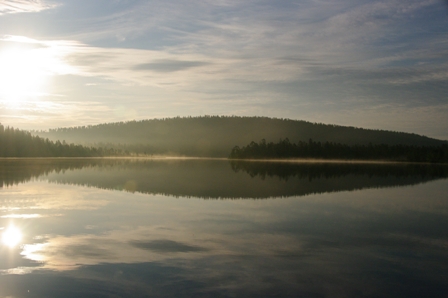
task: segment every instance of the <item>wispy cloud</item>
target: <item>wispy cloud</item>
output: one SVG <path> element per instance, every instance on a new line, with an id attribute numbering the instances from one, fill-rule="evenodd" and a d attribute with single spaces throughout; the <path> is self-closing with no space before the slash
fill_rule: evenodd
<path id="1" fill-rule="evenodd" d="M 94 15 L 79 7 L 81 16 L 87 15 L 69 38 L 86 41 L 71 44 L 71 63 L 80 67 L 86 75 L 97 75 L 125 81 L 137 81 L 141 84 L 176 84 L 197 78 L 220 81 L 224 79 L 253 82 L 310 80 L 315 75 L 320 75 L 323 68 L 330 70 L 357 69 L 367 73 L 371 71 L 378 73 L 380 69 L 396 62 L 422 58 L 413 55 L 426 48 L 424 44 L 440 38 L 431 34 L 416 37 L 423 42 L 417 42 L 410 37 L 410 29 L 405 27 L 411 22 L 418 21 L 418 11 L 436 6 L 437 0 L 417 1 L 365 1 L 355 2 L 346 0 L 336 1 L 287 1 L 275 4 L 259 1 L 223 1 L 213 2 L 195 1 L 187 4 L 180 1 L 169 2 L 156 0 L 152 1 L 130 1 L 126 6 L 121 2 L 113 2 L 107 14 Z M 423 59 L 442 53 L 444 47 L 432 47 L 430 52 L 426 49 Z M 105 40 L 108 46 L 88 46 L 89 41 Z M 85 9 L 90 11 L 101 10 L 97 4 L 89 4 Z M 175 72 L 181 76 L 167 77 Z"/>
<path id="2" fill-rule="evenodd" d="M 48 3 L 44 1 L 38 0 L 0 0 L 0 15 L 5 14 L 17 13 L 38 12 L 43 10 L 52 9 L 58 5 L 53 3 Z"/>
<path id="3" fill-rule="evenodd" d="M 94 39 L 115 40 L 115 48 L 121 47 L 119 40 L 125 40 L 130 43 L 137 40 L 146 39 L 150 40 L 147 47 L 168 54 L 184 56 L 201 56 L 208 61 L 212 60 L 225 63 L 229 66 L 227 70 L 234 66 L 241 70 L 243 75 L 246 68 L 251 69 L 252 75 L 245 77 L 251 80 L 258 78 L 261 72 L 271 72 L 271 78 L 280 79 L 305 74 L 304 69 L 310 70 L 317 65 L 331 67 L 350 67 L 368 69 L 383 67 L 396 61 L 416 58 L 411 55 L 422 49 L 426 49 L 425 55 L 435 55 L 444 48 L 432 48 L 429 54 L 425 45 L 441 38 L 438 34 L 414 35 L 411 23 L 421 21 L 418 16 L 419 10 L 437 7 L 438 0 L 420 1 L 362 1 L 361 2 L 344 1 L 304 1 L 300 3 L 290 2 L 271 4 L 254 1 L 243 2 L 223 1 L 216 4 L 195 1 L 193 5 L 177 2 L 169 3 L 157 1 L 145 2 L 138 2 L 124 10 L 90 22 L 86 26 L 95 23 L 97 30 L 84 30 L 83 34 L 74 36 L 87 40 Z M 280 65 L 278 61 L 286 57 L 292 58 L 291 63 Z M 423 24 L 420 30 L 431 30 L 431 25 Z M 260 80 L 265 80 L 266 76 L 261 76 Z"/>
<path id="4" fill-rule="evenodd" d="M 149 63 L 139 64 L 134 67 L 135 70 L 151 71 L 165 73 L 175 72 L 189 69 L 208 65 L 209 63 L 198 61 L 189 61 L 167 60 L 160 60 Z"/>
<path id="5" fill-rule="evenodd" d="M 52 52 L 65 68 L 52 74 L 71 76 L 73 82 L 83 82 L 79 86 L 54 93 L 68 95 L 64 100 L 75 102 L 84 100 L 99 103 L 108 112 L 124 104 L 137 117 L 169 116 L 166 111 L 180 115 L 194 111 L 224 114 L 262 115 L 303 119 L 311 115 L 333 113 L 343 118 L 348 104 L 353 111 L 372 108 L 381 116 L 378 107 L 387 104 L 398 108 L 427 106 L 427 119 L 434 118 L 435 106 L 447 103 L 446 93 L 448 88 L 444 82 L 448 79 L 447 49 L 448 44 L 445 0 L 327 0 L 281 1 L 273 2 L 261 0 L 238 1 L 234 0 L 148 1 L 110 1 L 106 9 L 102 1 L 65 0 L 52 16 L 55 20 L 39 14 L 28 25 L 43 26 L 42 40 L 13 36 L 3 38 L 4 42 L 40 47 L 41 52 Z M 54 7 L 53 3 L 40 1 L 0 1 L 0 13 L 38 10 Z M 150 113 L 145 98 L 151 98 L 151 103 L 157 102 L 157 107 Z M 25 21 L 25 15 L 14 15 L 18 22 Z M 8 20 L 0 17 L 0 28 Z"/>

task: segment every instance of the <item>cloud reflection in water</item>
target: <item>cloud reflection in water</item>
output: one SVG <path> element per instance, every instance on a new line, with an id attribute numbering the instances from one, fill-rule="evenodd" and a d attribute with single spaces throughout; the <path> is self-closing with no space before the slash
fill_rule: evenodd
<path id="1" fill-rule="evenodd" d="M 373 296 L 396 297 L 410 297 L 426 293 L 438 298 L 447 290 L 445 276 L 441 274 L 448 263 L 446 251 L 448 240 L 444 227 L 448 224 L 448 204 L 446 197 L 448 186 L 446 179 L 406 187 L 330 192 L 278 199 L 252 200 L 208 200 L 111 190 L 73 184 L 84 172 L 76 170 L 50 174 L 47 180 L 57 182 L 37 181 L 12 186 L 0 192 L 0 205 L 19 209 L 13 214 L 23 214 L 31 208 L 38 218 L 16 218 L 17 224 L 26 228 L 26 235 L 21 249 L 9 254 L 10 259 L 1 263 L 4 275 L 0 277 L 0 296 L 20 296 L 19 285 L 33 287 L 37 297 L 54 296 L 47 289 L 50 284 L 60 297 L 67 295 L 78 297 L 100 296 L 141 297 L 191 296 L 202 297 L 254 296 L 261 297 L 330 296 L 336 292 L 345 297 Z M 251 177 L 244 172 L 236 173 L 229 171 L 228 175 L 246 175 L 254 183 L 275 185 L 286 182 L 275 177 Z M 117 184 L 124 169 L 119 167 L 115 182 L 111 171 L 103 172 L 101 186 Z M 99 172 L 94 168 L 87 168 L 87 176 Z M 9 218 L 0 218 L 4 226 Z M 324 177 L 329 184 L 336 181 Z M 2 258 L 8 252 L 1 250 Z M 59 201 L 56 194 L 63 194 Z M 29 274 L 16 276 L 20 272 Z M 5 209 L 2 213 L 12 214 Z"/>

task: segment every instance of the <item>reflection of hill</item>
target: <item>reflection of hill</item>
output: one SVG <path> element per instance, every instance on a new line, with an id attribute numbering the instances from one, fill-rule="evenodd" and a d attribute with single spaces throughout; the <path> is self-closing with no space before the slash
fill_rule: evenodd
<path id="1" fill-rule="evenodd" d="M 420 177 L 424 181 L 447 177 L 448 173 L 448 166 L 439 166 L 416 164 L 396 163 L 398 164 L 376 163 L 337 163 L 305 162 L 301 163 L 289 162 L 269 162 L 247 161 L 239 161 L 233 160 L 229 162 L 234 172 L 244 171 L 252 177 L 259 177 L 264 180 L 267 177 L 278 177 L 283 180 L 287 181 L 289 179 L 296 177 L 300 179 L 307 179 L 311 180 L 318 179 L 332 179 L 350 175 L 361 176 L 368 176 L 369 178 L 380 177 L 393 177 L 397 179 L 415 177 Z"/>
<path id="2" fill-rule="evenodd" d="M 49 175 L 49 180 L 53 182 L 83 185 L 107 189 L 117 189 L 152 194 L 208 198 L 263 198 L 307 195 L 308 194 L 351 190 L 367 188 L 375 188 L 410 185 L 448 177 L 448 167 L 424 165 L 380 165 L 342 164 L 297 164 L 275 163 L 229 163 L 225 161 L 205 161 L 183 160 L 160 161 L 155 160 L 137 161 L 128 160 L 103 162 L 96 165 L 68 171 L 61 175 L 56 173 Z"/>
<path id="3" fill-rule="evenodd" d="M 235 162 L 204 160 L 121 160 L 88 159 L 54 160 L 42 159 L 40 160 L 9 160 L 0 162 L 0 186 L 16 184 L 43 177 L 51 182 L 95 187 L 103 189 L 123 190 L 151 194 L 208 198 L 262 198 L 309 195 L 307 194 L 341 191 L 347 191 L 366 188 L 375 188 L 410 185 L 448 177 L 448 166 L 398 164 L 394 165 L 376 164 L 283 163 L 249 162 Z"/>

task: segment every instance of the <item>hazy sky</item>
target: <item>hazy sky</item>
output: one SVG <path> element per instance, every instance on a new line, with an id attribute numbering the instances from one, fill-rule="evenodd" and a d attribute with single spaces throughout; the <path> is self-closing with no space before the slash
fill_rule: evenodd
<path id="1" fill-rule="evenodd" d="M 156 0 L 0 0 L 0 123 L 20 128 L 38 129 L 162 117 L 212 115 L 267 116 L 345 125 L 413 132 L 448 140 L 448 4 L 442 0 L 238 0 L 166 1 Z"/>

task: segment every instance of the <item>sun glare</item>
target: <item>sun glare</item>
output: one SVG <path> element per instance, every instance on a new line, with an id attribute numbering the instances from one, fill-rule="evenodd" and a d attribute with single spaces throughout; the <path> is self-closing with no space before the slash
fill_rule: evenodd
<path id="1" fill-rule="evenodd" d="M 11 225 L 3 231 L 2 236 L 2 243 L 7 246 L 12 248 L 19 244 L 22 238 L 22 235 L 20 230 L 16 227 L 12 225 Z"/>
<path id="2" fill-rule="evenodd" d="M 0 52 L 0 95 L 2 100 L 14 105 L 16 101 L 24 100 L 25 98 L 34 96 L 45 91 L 44 87 L 48 73 L 46 63 L 52 62 L 45 55 L 45 53 L 41 53 L 36 50 L 9 49 Z"/>

